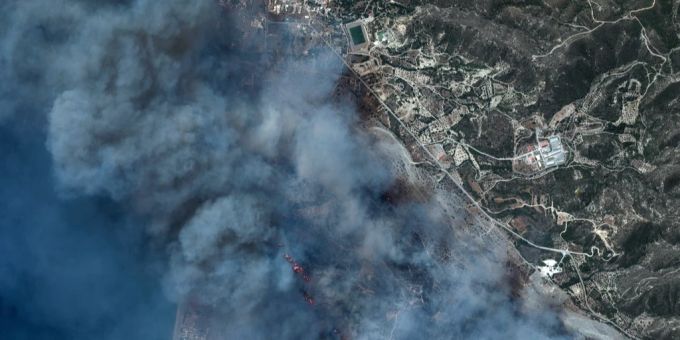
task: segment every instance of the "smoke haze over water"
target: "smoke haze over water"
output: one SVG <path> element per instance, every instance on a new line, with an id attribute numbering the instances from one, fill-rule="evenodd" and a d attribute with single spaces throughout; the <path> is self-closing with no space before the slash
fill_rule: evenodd
<path id="1" fill-rule="evenodd" d="M 214 307 L 222 339 L 290 339 L 349 336 L 353 338 L 566 338 L 553 311 L 522 309 L 522 302 L 513 299 L 506 281 L 503 252 L 484 247 L 456 229 L 430 196 L 421 201 L 390 203 L 383 198 L 410 164 L 395 152 L 400 147 L 358 128 L 354 106 L 342 100 L 328 100 L 343 66 L 321 50 L 313 60 L 289 61 L 258 77 L 255 85 L 245 89 L 241 83 L 253 71 L 240 66 L 245 53 L 226 32 L 239 20 L 221 15 L 214 1 L 151 0 L 123 1 L 10 1 L 2 4 L 0 96 L 3 130 L 3 198 L 1 228 L 0 307 L 17 322 L 6 325 L 13 338 L 49 338 L 56 332 L 70 339 L 163 339 L 171 329 L 170 303 L 191 297 Z M 284 255 L 290 255 L 305 268 L 309 283 L 294 273 Z M 304 298 L 313 297 L 316 305 L 310 307 Z"/>

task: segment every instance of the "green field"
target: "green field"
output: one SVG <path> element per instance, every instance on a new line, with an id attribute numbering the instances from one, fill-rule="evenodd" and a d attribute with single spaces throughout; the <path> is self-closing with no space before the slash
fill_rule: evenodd
<path id="1" fill-rule="evenodd" d="M 362 44 L 366 42 L 361 26 L 356 26 L 349 29 L 350 34 L 352 41 L 354 45 L 358 45 Z"/>

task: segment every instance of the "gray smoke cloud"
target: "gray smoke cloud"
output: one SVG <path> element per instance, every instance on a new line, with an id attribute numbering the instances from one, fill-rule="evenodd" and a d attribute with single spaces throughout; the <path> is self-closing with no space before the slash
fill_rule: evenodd
<path id="1" fill-rule="evenodd" d="M 419 202 L 388 203 L 383 198 L 410 166 L 395 150 L 401 147 L 360 129 L 353 106 L 328 99 L 343 68 L 330 54 L 319 53 L 313 60 L 288 61 L 276 71 L 258 74 L 257 87 L 243 91 L 242 80 L 253 71 L 237 66 L 246 53 L 234 45 L 228 29 L 239 26 L 238 18 L 221 16 L 215 1 L 149 0 L 123 1 L 35 1 L 3 3 L 2 62 L 10 68 L 3 76 L 47 103 L 48 146 L 62 191 L 77 195 L 107 195 L 149 221 L 147 230 L 168 256 L 167 270 L 161 279 L 168 297 L 179 302 L 191 298 L 213 307 L 218 323 L 213 327 L 222 338 L 281 339 L 348 337 L 362 339 L 389 338 L 566 338 L 554 312 L 525 310 L 512 296 L 505 275 L 503 253 L 488 248 L 455 229 L 463 229 L 462 219 L 452 225 L 431 197 Z M 308 281 L 292 271 L 286 254 L 304 266 Z M 6 88 L 0 88 L 4 100 L 9 101 Z M 316 301 L 313 307 L 304 301 L 311 296 Z M 21 105 L 23 99 L 12 99 L 12 105 Z"/>

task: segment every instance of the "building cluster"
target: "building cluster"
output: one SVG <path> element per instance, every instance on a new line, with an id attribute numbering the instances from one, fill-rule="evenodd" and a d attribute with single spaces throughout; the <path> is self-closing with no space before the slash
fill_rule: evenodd
<path id="1" fill-rule="evenodd" d="M 331 0 L 267 0 L 267 11 L 271 14 L 276 16 L 297 17 L 316 13 L 327 14 L 330 10 L 329 4 Z"/>
<path id="2" fill-rule="evenodd" d="M 562 273 L 563 269 L 560 263 L 553 259 L 547 259 L 542 261 L 544 265 L 542 266 L 537 266 L 536 268 L 542 277 L 551 278 L 556 274 Z"/>
<path id="3" fill-rule="evenodd" d="M 304 5 L 302 1 L 298 0 L 269 0 L 267 8 L 269 12 L 275 15 L 297 15 L 302 14 L 304 9 Z"/>
<path id="4" fill-rule="evenodd" d="M 531 144 L 527 145 L 521 149 L 518 155 L 513 162 L 513 170 L 518 173 L 531 174 L 537 173 L 541 171 L 563 165 L 567 159 L 567 154 L 562 144 L 561 138 L 555 134 L 546 138 L 539 138 L 536 144 Z"/>

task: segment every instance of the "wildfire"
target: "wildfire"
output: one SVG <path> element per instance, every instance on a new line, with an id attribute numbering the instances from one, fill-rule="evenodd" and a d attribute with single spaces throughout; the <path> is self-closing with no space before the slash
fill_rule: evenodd
<path id="1" fill-rule="evenodd" d="M 306 274 L 304 269 L 298 262 L 293 259 L 293 257 L 285 253 L 284 253 L 283 257 L 291 266 L 293 272 L 300 276 L 303 280 L 303 281 L 307 283 L 311 281 L 310 276 Z M 310 305 L 315 305 L 315 301 L 313 297 L 306 290 L 302 290 L 303 296 L 305 301 Z"/>
<path id="2" fill-rule="evenodd" d="M 303 295 L 305 300 L 309 305 L 313 305 L 315 304 L 315 300 L 314 299 L 310 294 L 305 291 L 303 291 Z"/>
<path id="3" fill-rule="evenodd" d="M 311 279 L 305 272 L 304 268 L 298 263 L 289 255 L 288 254 L 284 254 L 283 256 L 286 260 L 292 266 L 292 270 L 297 274 L 301 276 L 305 282 L 309 282 Z"/>

